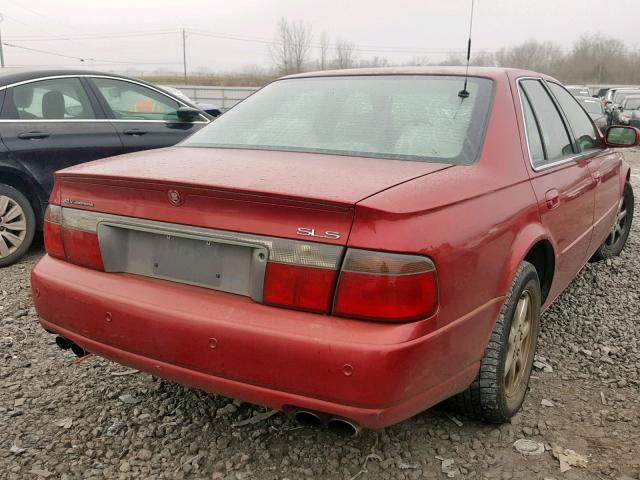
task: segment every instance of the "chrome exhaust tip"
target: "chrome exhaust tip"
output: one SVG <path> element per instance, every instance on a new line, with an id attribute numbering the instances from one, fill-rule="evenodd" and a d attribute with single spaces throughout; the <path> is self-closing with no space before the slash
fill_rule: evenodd
<path id="1" fill-rule="evenodd" d="M 55 341 L 56 344 L 59 348 L 63 350 L 67 350 L 71 348 L 72 344 L 72 342 L 65 338 L 61 336 L 56 336 Z"/>
<path id="2" fill-rule="evenodd" d="M 74 343 L 71 344 L 71 349 L 74 354 L 78 357 L 81 358 L 86 356 L 90 353 L 88 352 L 78 345 Z"/>
<path id="3" fill-rule="evenodd" d="M 347 419 L 334 417 L 327 422 L 327 426 L 328 430 L 332 432 L 341 436 L 348 437 L 355 437 L 362 431 L 362 427 L 358 424 L 352 421 Z"/>
<path id="4" fill-rule="evenodd" d="M 294 414 L 294 418 L 297 422 L 299 424 L 306 427 L 318 427 L 322 425 L 323 421 L 321 417 L 316 413 L 311 411 L 303 410 L 297 410 Z"/>
<path id="5" fill-rule="evenodd" d="M 80 358 L 87 356 L 89 353 L 80 346 L 76 344 L 72 341 L 68 339 L 61 336 L 57 336 L 55 340 L 56 344 L 60 349 L 65 350 L 72 350 L 73 354 Z"/>

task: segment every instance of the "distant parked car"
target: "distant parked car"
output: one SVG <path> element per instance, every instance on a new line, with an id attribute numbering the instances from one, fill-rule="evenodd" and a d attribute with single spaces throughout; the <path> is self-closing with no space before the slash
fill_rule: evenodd
<path id="1" fill-rule="evenodd" d="M 584 86 L 576 85 L 566 85 L 565 87 L 572 95 L 577 96 L 589 96 L 590 94 L 588 87 Z"/>
<path id="2" fill-rule="evenodd" d="M 607 93 L 610 89 L 610 87 L 605 87 L 603 88 L 599 88 L 598 90 L 593 96 L 597 98 L 604 99 Z"/>
<path id="3" fill-rule="evenodd" d="M 622 103 L 619 115 L 618 114 L 619 123 L 623 125 L 630 125 L 636 127 L 640 127 L 640 95 L 630 95 L 625 98 Z"/>
<path id="4" fill-rule="evenodd" d="M 63 168 L 96 159 L 123 153 L 173 145 L 210 122 L 211 117 L 183 99 L 162 91 L 150 84 L 118 75 L 77 70 L 22 71 L 4 70 L 0 74 L 0 139 L 0 267 L 8 265 L 19 259 L 29 248 L 36 230 L 41 226 L 45 209 L 53 183 L 53 172 Z"/>
<path id="5" fill-rule="evenodd" d="M 576 96 L 576 98 L 589 115 L 595 124 L 601 131 L 605 130 L 608 124 L 607 121 L 607 117 L 605 113 L 603 104 L 601 100 L 592 97 L 584 96 Z"/>
<path id="6" fill-rule="evenodd" d="M 177 88 L 169 86 L 158 86 L 160 88 L 176 97 L 193 104 L 214 118 L 222 114 L 221 108 L 214 104 L 206 103 L 195 102 L 180 90 Z"/>
<path id="7" fill-rule="evenodd" d="M 625 99 L 629 96 L 635 96 L 640 95 L 640 89 L 634 88 L 626 88 L 622 89 L 618 89 L 612 97 L 612 101 L 609 107 L 609 121 L 611 125 L 621 124 L 619 116 L 621 112 L 621 105 Z"/>
<path id="8" fill-rule="evenodd" d="M 476 68 L 445 67 L 342 70 L 298 75 L 276 80 L 176 147 L 102 160 L 58 171 L 46 218 L 45 255 L 31 272 L 33 297 L 43 329 L 58 335 L 57 344 L 82 356 L 88 351 L 143 371 L 202 389 L 293 413 L 301 422 L 330 425 L 337 429 L 380 428 L 402 421 L 448 398 L 464 413 L 493 424 L 508 421 L 521 407 L 528 388 L 542 312 L 549 308 L 589 259 L 600 260 L 620 255 L 630 232 L 634 204 L 629 167 L 615 148 L 639 144 L 639 130 L 625 126 L 610 127 L 603 136 L 575 98 L 552 77 L 523 70 Z"/>

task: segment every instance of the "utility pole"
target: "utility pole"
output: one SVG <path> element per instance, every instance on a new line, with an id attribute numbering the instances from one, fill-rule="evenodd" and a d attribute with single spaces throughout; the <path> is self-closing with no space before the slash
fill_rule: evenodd
<path id="1" fill-rule="evenodd" d="M 183 51 L 183 67 L 184 79 L 184 83 L 187 84 L 187 73 L 186 52 L 186 31 L 184 27 L 182 30 Z"/>
<path id="2" fill-rule="evenodd" d="M 4 56 L 2 38 L 1 33 L 1 29 L 0 31 L 0 67 L 4 68 L 5 66 Z M 3 17 L 1 13 L 0 15 L 0 23 L 2 23 L 3 19 Z"/>

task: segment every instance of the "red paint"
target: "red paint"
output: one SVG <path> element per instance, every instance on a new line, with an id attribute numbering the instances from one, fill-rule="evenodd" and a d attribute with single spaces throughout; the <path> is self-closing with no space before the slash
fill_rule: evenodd
<path id="1" fill-rule="evenodd" d="M 474 68 L 469 73 L 494 79 L 495 95 L 480 159 L 469 167 L 312 154 L 194 148 L 165 149 L 102 160 L 59 172 L 52 202 L 67 198 L 95 203 L 94 210 L 161 221 L 341 245 L 368 250 L 429 256 L 437 269 L 432 281 L 408 288 L 403 301 L 370 295 L 371 308 L 379 310 L 388 302 L 390 314 L 411 315 L 411 308 L 434 309 L 433 303 L 419 305 L 412 292 L 421 291 L 429 296 L 437 275 L 437 311 L 426 318 L 403 323 L 358 320 L 255 303 L 247 297 L 133 275 L 104 273 L 45 256 L 32 272 L 33 298 L 44 328 L 74 340 L 89 351 L 133 367 L 198 388 L 281 409 L 300 407 L 354 419 L 367 427 L 378 428 L 401 421 L 466 388 L 475 375 L 496 318 L 517 267 L 537 241 L 549 242 L 553 250 L 553 279 L 544 309 L 561 293 L 607 235 L 628 169 L 618 153 L 606 148 L 586 158 L 537 172 L 529 164 L 516 80 L 533 72 Z M 355 276 L 343 278 L 346 298 L 332 292 L 338 273 L 334 271 L 294 294 L 292 288 L 300 282 L 299 272 L 269 264 L 264 300 L 325 312 L 358 300 L 358 286 L 375 291 L 382 286 Z M 298 226 L 340 233 L 340 239 L 302 238 L 296 234 Z M 461 74 L 461 70 L 440 68 L 417 70 L 398 69 L 390 72 Z M 179 190 L 184 202 L 178 209 L 168 201 L 168 191 Z"/>

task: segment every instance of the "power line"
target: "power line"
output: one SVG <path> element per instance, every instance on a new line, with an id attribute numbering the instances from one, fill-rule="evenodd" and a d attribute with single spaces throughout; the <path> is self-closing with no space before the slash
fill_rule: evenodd
<path id="1" fill-rule="evenodd" d="M 31 13 L 41 17 L 57 23 L 64 26 L 69 29 L 76 31 L 77 29 L 77 25 L 71 25 L 67 24 L 52 16 L 47 15 L 37 11 L 29 7 L 27 7 L 19 3 L 14 0 L 8 0 L 9 2 L 18 7 Z"/>
<path id="2" fill-rule="evenodd" d="M 83 40 L 94 40 L 111 39 L 124 38 L 154 36 L 166 35 L 179 33 L 181 30 L 173 29 L 175 30 L 154 31 L 150 31 L 111 33 L 67 35 L 54 37 L 38 36 L 14 36 L 10 37 L 10 40 L 16 40 L 22 42 L 45 42 L 63 40 Z"/>
<path id="3" fill-rule="evenodd" d="M 1 42 L 5 45 L 11 47 L 35 52 L 54 56 L 78 60 L 81 62 L 104 62 L 104 64 L 123 65 L 173 65 L 180 64 L 183 62 L 132 62 L 98 59 L 90 57 L 81 57 L 54 52 L 47 50 L 38 49 L 14 44 L 15 43 Z"/>

